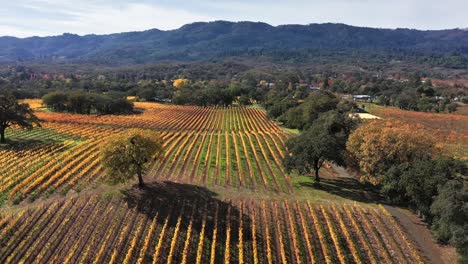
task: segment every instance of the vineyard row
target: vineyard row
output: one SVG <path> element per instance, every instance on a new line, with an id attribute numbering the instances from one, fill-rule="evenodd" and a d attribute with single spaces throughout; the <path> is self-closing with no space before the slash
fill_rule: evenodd
<path id="1" fill-rule="evenodd" d="M 134 206 L 129 206 L 119 198 L 105 199 L 94 196 L 54 203 L 34 209 L 0 217 L 0 263 L 7 263 L 163 263 L 390 263 L 419 263 L 422 259 L 412 242 L 406 239 L 400 225 L 381 207 L 366 207 L 355 205 L 318 205 L 307 202 L 280 202 L 248 200 L 222 201 L 207 197 L 197 199 L 158 197 L 152 200 L 140 201 Z"/>

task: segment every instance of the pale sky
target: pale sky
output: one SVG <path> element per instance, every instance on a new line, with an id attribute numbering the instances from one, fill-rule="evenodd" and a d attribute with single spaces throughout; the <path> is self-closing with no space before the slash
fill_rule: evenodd
<path id="1" fill-rule="evenodd" d="M 175 29 L 185 24 L 194 22 L 222 20 L 235 21 L 262 21 L 273 25 L 323 23 L 330 22 L 361 26 L 385 28 L 445 29 L 452 28 L 468 28 L 468 0 L 321 0 L 290 0 L 286 1 L 266 0 L 200 0 L 196 1 L 182 0 L 0 0 L 0 36 L 14 36 L 21 37 L 59 35 L 63 33 L 88 34 L 103 34 L 133 31 L 140 31 L 155 28 L 166 30 Z"/>

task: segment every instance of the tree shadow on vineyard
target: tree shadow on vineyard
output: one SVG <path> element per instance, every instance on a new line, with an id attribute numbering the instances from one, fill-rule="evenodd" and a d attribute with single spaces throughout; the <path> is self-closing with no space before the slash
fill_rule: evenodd
<path id="1" fill-rule="evenodd" d="M 229 227 L 231 231 L 229 236 L 230 244 L 231 260 L 235 261 L 238 253 L 239 228 L 242 221 L 243 233 L 242 239 L 245 244 L 252 240 L 252 236 L 250 232 L 251 220 L 249 214 L 241 213 L 238 206 L 230 202 L 224 201 L 217 198 L 217 194 L 206 188 L 193 185 L 164 181 L 166 182 L 148 183 L 144 189 L 139 189 L 135 187 L 121 191 L 124 196 L 124 200 L 130 208 L 134 208 L 139 212 L 145 214 L 152 220 L 155 216 L 158 225 L 163 226 L 168 216 L 167 227 L 173 230 L 179 225 L 179 231 L 181 236 L 185 237 L 188 229 L 191 223 L 192 235 L 202 233 L 203 225 L 203 221 L 205 218 L 205 241 L 206 245 L 211 245 L 214 230 L 216 229 L 216 259 L 220 260 L 224 259 L 225 246 L 227 238 L 227 228 Z M 196 259 L 196 250 L 191 250 L 187 263 L 194 263 Z M 168 242 L 163 245 L 163 252 L 169 252 L 171 238 L 167 238 Z M 177 254 L 173 260 L 176 263 L 180 262 L 182 254 Z M 230 221 L 226 220 L 230 214 Z M 161 259 L 162 263 L 166 259 Z"/>
<path id="2" fill-rule="evenodd" d="M 378 201 L 381 202 L 381 198 L 379 194 L 375 191 L 375 187 L 369 186 L 371 185 L 361 183 L 355 179 L 351 178 L 341 178 L 337 179 L 321 179 L 320 184 L 310 183 L 301 183 L 302 186 L 309 187 L 320 190 L 348 199 L 361 202 L 370 203 Z"/>
<path id="3" fill-rule="evenodd" d="M 51 140 L 47 140 L 29 139 L 11 138 L 7 138 L 5 144 L 0 144 L 0 149 L 16 151 L 25 150 L 37 148 L 39 144 L 57 143 L 56 142 L 58 141 Z"/>

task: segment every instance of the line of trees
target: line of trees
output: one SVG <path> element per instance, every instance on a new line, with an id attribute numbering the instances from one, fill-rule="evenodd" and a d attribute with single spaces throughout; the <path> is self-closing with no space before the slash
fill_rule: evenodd
<path id="1" fill-rule="evenodd" d="M 457 98 L 461 101 L 467 102 L 468 98 L 463 90 L 459 89 L 455 93 L 454 89 L 441 89 L 440 87 L 434 86 L 431 80 L 427 79 L 423 81 L 419 75 L 413 75 L 406 81 L 402 81 L 378 78 L 373 78 L 353 84 L 340 80 L 335 80 L 330 88 L 331 91 L 339 93 L 358 94 L 366 94 L 376 98 L 372 101 L 380 105 L 389 106 L 394 106 L 404 110 L 408 110 L 426 112 L 447 112 L 451 113 L 457 110 L 457 104 L 450 99 Z"/>
<path id="2" fill-rule="evenodd" d="M 77 92 L 62 92 L 52 92 L 45 95 L 42 99 L 44 104 L 49 108 L 55 111 L 62 112 L 68 112 L 82 114 L 129 114 L 133 113 L 134 109 L 133 103 L 124 98 L 93 93 Z"/>
<path id="3" fill-rule="evenodd" d="M 316 183 L 320 183 L 319 171 L 326 161 L 347 167 L 354 170 L 361 176 L 361 180 L 374 184 L 389 203 L 406 206 L 416 211 L 431 227 L 436 238 L 441 242 L 455 246 L 460 254 L 460 263 L 468 262 L 468 192 L 466 186 L 468 171 L 466 163 L 442 155 L 434 140 L 419 127 L 398 122 L 384 122 L 379 120 L 365 123 L 358 127 L 356 121 L 349 117 L 349 113 L 355 106 L 353 102 L 340 101 L 332 93 L 316 92 L 311 94 L 301 103 L 295 106 L 281 108 L 281 114 L 275 113 L 287 127 L 300 129 L 301 133 L 286 142 L 288 153 L 283 162 L 288 171 L 296 170 L 300 174 L 314 176 Z M 270 110 L 275 109 L 276 105 L 271 105 Z"/>
<path id="4" fill-rule="evenodd" d="M 90 65 L 71 65 L 67 67 L 53 65 L 37 65 L 33 67 L 17 66 L 0 67 L 0 88 L 10 89 L 17 98 L 39 98 L 52 91 L 82 91 L 98 93 L 118 93 L 129 96 L 137 96 L 140 101 L 171 101 L 181 104 L 212 105 L 228 105 L 235 103 L 263 102 L 274 118 L 284 113 L 285 110 L 307 97 L 310 85 L 320 87 L 324 90 L 342 94 L 367 94 L 373 96 L 378 104 L 395 106 L 407 110 L 441 112 L 456 112 L 457 104 L 453 99 L 457 98 L 460 102 L 468 103 L 468 97 L 461 83 L 455 83 L 453 87 L 435 80 L 454 80 L 462 77 L 444 72 L 435 72 L 413 68 L 387 72 L 379 67 L 364 67 L 364 71 L 360 71 L 340 65 L 332 68 L 323 65 L 309 68 L 295 67 L 261 67 L 230 62 L 219 62 L 215 63 L 152 65 L 128 68 L 103 68 L 95 69 Z M 176 89 L 176 81 L 181 79 L 191 80 Z M 434 79 L 434 83 L 442 86 L 433 85 L 429 78 Z"/>
<path id="5" fill-rule="evenodd" d="M 180 85 L 175 86 L 172 102 L 176 104 L 192 104 L 202 106 L 229 106 L 235 103 L 239 105 L 250 105 L 253 101 L 258 102 L 262 101 L 267 92 L 264 88 L 258 87 L 256 83 L 245 80 L 243 81 L 231 81 L 227 82 L 219 81 L 202 82 L 204 81 L 192 82 L 188 81 Z"/>

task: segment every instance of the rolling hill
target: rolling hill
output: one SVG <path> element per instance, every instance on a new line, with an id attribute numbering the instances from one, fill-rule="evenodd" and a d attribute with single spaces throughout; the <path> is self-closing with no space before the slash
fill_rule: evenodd
<path id="1" fill-rule="evenodd" d="M 463 56 L 468 55 L 468 31 L 460 29 L 424 31 L 407 29 L 383 29 L 356 27 L 340 24 L 283 25 L 275 27 L 261 22 L 236 22 L 217 21 L 192 23 L 175 30 L 163 31 L 156 29 L 139 32 L 132 32 L 104 35 L 89 35 L 81 36 L 67 33 L 59 36 L 22 38 L 8 37 L 0 37 L 0 62 L 95 62 L 115 64 L 132 64 L 155 63 L 169 61 L 195 61 L 219 59 L 233 57 L 259 58 L 279 62 L 292 59 L 305 62 L 312 61 L 318 57 L 360 56 L 369 58 L 376 54 L 398 59 L 407 56 Z"/>

